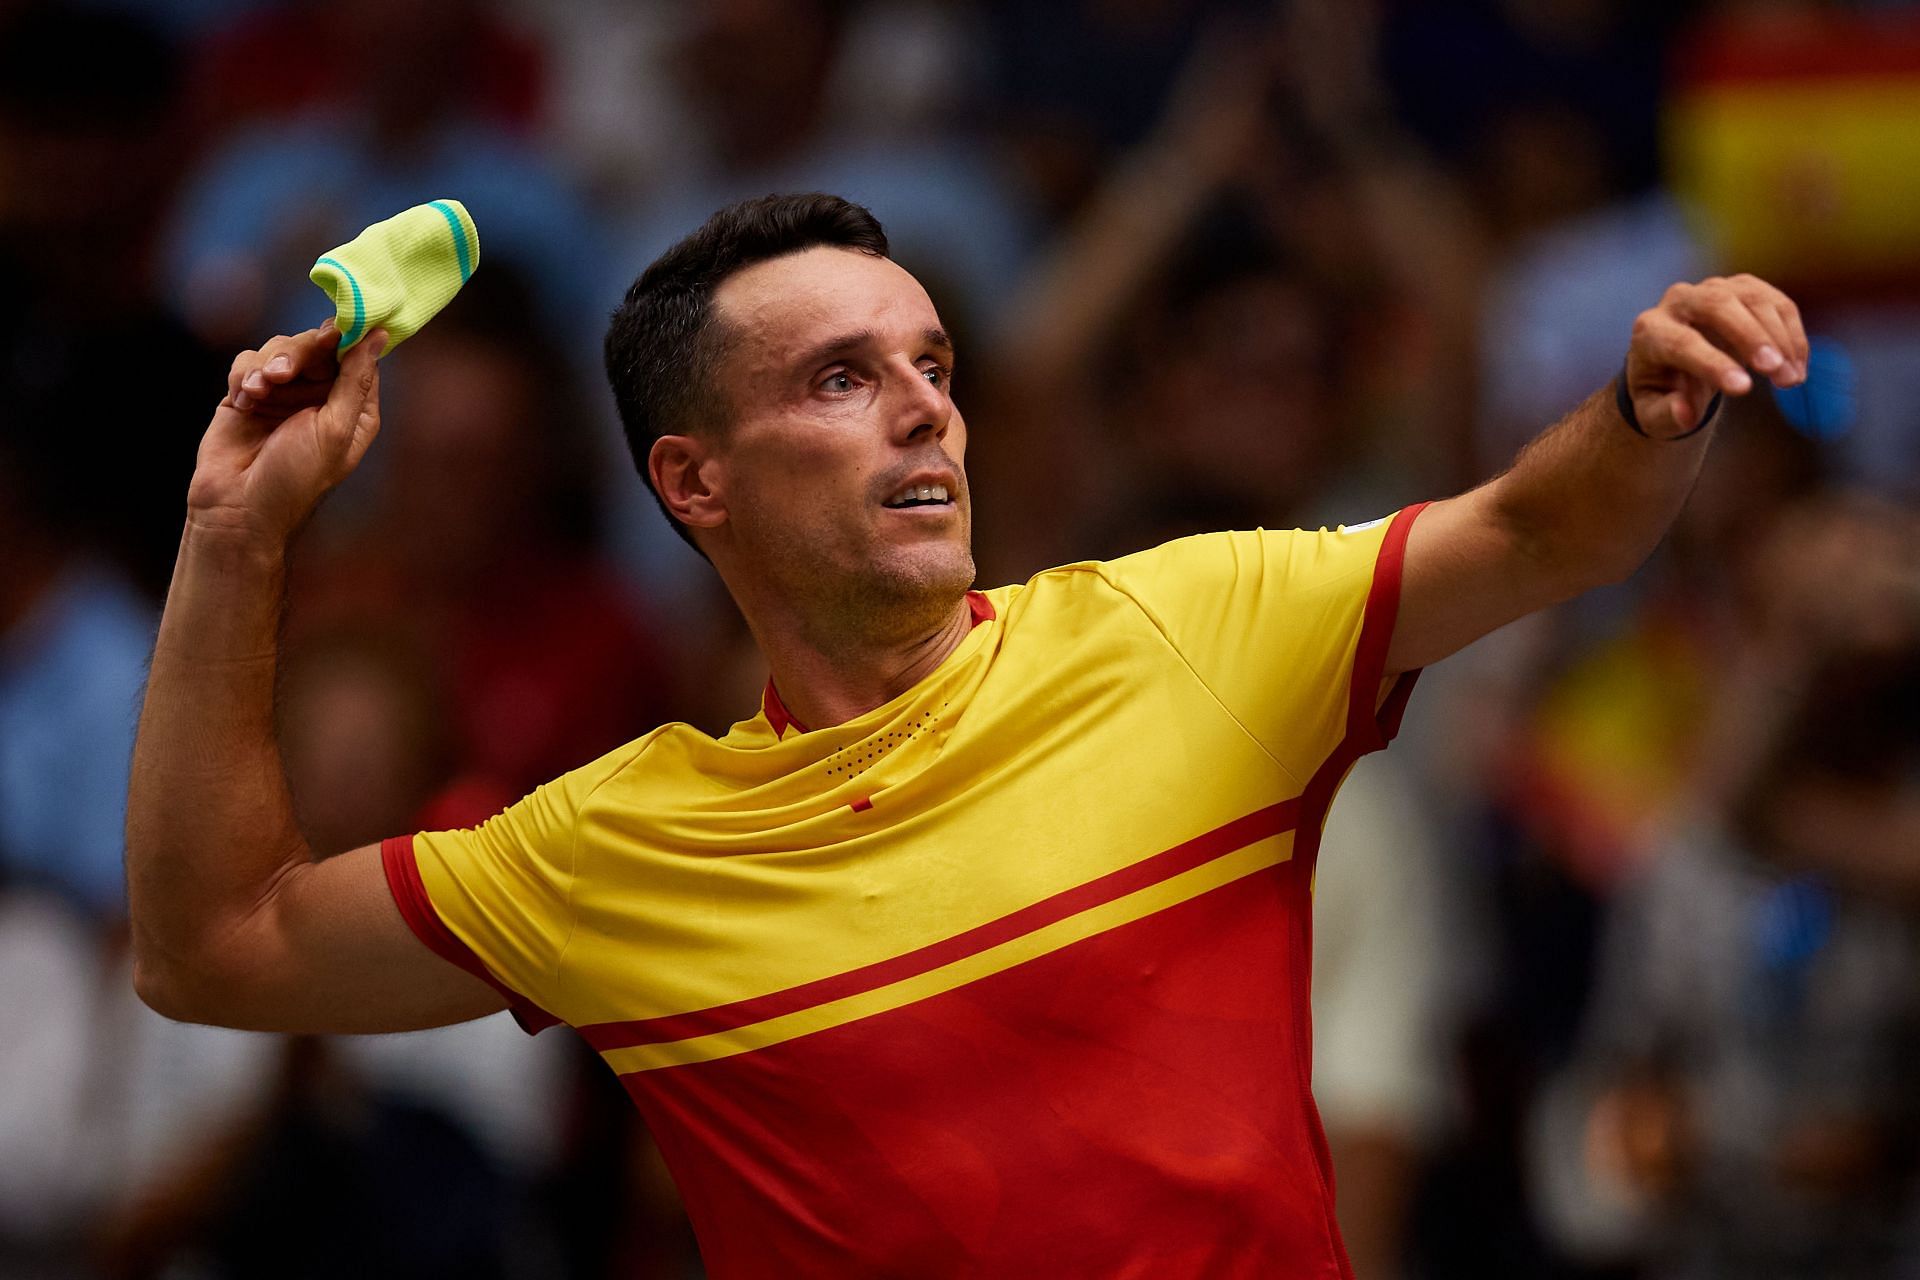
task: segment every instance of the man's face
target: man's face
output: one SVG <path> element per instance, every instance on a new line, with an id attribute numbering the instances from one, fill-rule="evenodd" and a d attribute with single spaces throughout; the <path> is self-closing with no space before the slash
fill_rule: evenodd
<path id="1" fill-rule="evenodd" d="M 769 587 L 871 622 L 889 616 L 908 626 L 939 618 L 973 583 L 969 498 L 964 475 L 965 425 L 949 394 L 953 352 L 928 295 L 911 275 L 891 261 L 847 249 L 818 247 L 751 266 L 724 281 L 713 297 L 716 315 L 732 336 L 719 375 L 729 419 L 712 444 L 713 481 L 737 555 L 736 571 L 757 576 Z"/>

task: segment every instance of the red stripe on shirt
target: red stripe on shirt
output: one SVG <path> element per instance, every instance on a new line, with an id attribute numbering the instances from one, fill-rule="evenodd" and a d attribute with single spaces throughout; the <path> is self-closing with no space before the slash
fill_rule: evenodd
<path id="1" fill-rule="evenodd" d="M 1153 856 L 969 930 L 896 957 L 772 993 L 706 1009 L 650 1019 L 592 1024 L 579 1031 L 598 1052 L 674 1041 L 736 1029 L 916 976 L 1176 875 L 1267 836 L 1298 829 L 1293 857 L 1310 867 L 1333 791 L 1357 758 L 1385 746 L 1396 730 L 1418 671 L 1403 673 L 1383 705 L 1375 704 L 1397 615 L 1406 542 L 1413 521 L 1428 503 L 1420 503 L 1395 514 L 1383 539 L 1363 613 L 1350 684 L 1347 733 L 1299 798 L 1259 810 Z M 778 731 L 791 721 L 770 681 L 765 706 Z M 992 604 L 976 591 L 968 594 L 977 623 L 993 616 Z"/>
<path id="2" fill-rule="evenodd" d="M 1155 1276 L 1220 1280 L 1303 1274 L 1353 1276 L 1334 1219 L 1330 1160 L 1310 1091 L 1310 859 L 1297 855 L 1272 875 L 1252 876 L 945 993 L 746 1054 L 623 1076 L 674 1171 L 715 1278 L 930 1273 L 963 1256 L 976 1271 L 1012 1278 L 1114 1274 L 1148 1265 Z M 1398 515 L 1382 543 L 1356 643 L 1346 730 L 1299 802 L 1260 811 L 1139 865 L 1211 842 L 1239 847 L 1252 820 L 1290 807 L 1313 824 L 1295 840 L 1315 839 L 1337 783 L 1356 759 L 1394 736 L 1414 680 L 1407 672 L 1376 707 L 1397 612 L 1406 538 L 1416 507 Z M 624 1027 L 679 1032 L 678 1018 L 588 1028 L 587 1037 Z M 1006 919 L 1056 915 L 1076 889 Z M 1121 1233 L 1084 1229 L 1084 1222 L 1125 1222 Z M 817 993 L 842 977 L 795 990 Z M 888 977 L 885 964 L 857 972 Z"/>
<path id="3" fill-rule="evenodd" d="M 1401 672 L 1383 701 L 1378 695 L 1398 614 L 1407 540 L 1414 520 L 1429 503 L 1418 503 L 1395 514 L 1379 550 L 1363 614 L 1349 688 L 1347 733 L 1309 781 L 1301 796 L 1302 814 L 1290 869 L 1310 885 L 1326 816 L 1338 787 L 1358 758 L 1385 747 L 1396 734 L 1420 670 Z M 1302 913 L 1303 959 L 1294 972 L 1293 1006 L 1298 1023 L 1295 1051 L 1301 1056 L 1296 1068 L 1303 1079 L 1311 1079 L 1312 1038 L 1310 1013 L 1312 925 L 1310 910 Z M 1326 1193 L 1324 1201 L 1330 1235 L 1338 1243 L 1339 1235 L 1331 1214 L 1335 1198 L 1334 1169 L 1317 1106 L 1310 1106 L 1311 1138 Z M 1353 1272 L 1342 1242 L 1338 1246 L 1342 1280 L 1352 1280 Z"/>
<path id="4" fill-rule="evenodd" d="M 388 838 L 381 843 L 381 856 L 388 886 L 405 922 L 419 939 L 438 956 L 487 983 L 508 1000 L 511 1013 L 522 1028 L 532 1035 L 561 1021 L 497 979 L 472 950 L 447 927 L 432 904 L 419 873 L 412 835 Z"/>
<path id="5" fill-rule="evenodd" d="M 1285 863 L 920 1001 L 743 1054 L 623 1075 L 673 1173 L 714 1280 L 976 1275 L 1008 1280 L 1133 1276 L 1164 1280 L 1334 1280 L 1340 1256 L 1324 1179 L 1316 1167 L 1311 1108 L 1289 1002 L 1302 953 L 1299 922 L 1308 906 L 1303 878 Z"/>
<path id="6" fill-rule="evenodd" d="M 1299 800 L 1287 800 L 1254 812 L 1138 862 L 1053 895 L 1007 915 L 898 956 L 776 992 L 702 1010 L 650 1019 L 594 1024 L 579 1029 L 592 1048 L 603 1051 L 675 1041 L 739 1028 L 875 989 L 923 974 L 1163 881 L 1255 842 L 1293 829 L 1298 822 Z"/>

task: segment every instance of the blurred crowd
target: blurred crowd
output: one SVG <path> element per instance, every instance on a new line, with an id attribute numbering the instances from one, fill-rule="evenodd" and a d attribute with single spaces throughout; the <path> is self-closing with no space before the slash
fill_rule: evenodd
<path id="1" fill-rule="evenodd" d="M 1395 750 L 1356 769 L 1331 818 L 1317 884 L 1316 1085 L 1336 1162 L 1342 1224 L 1361 1277 L 1920 1277 L 1920 10 L 1880 0 L 1298 0 L 1284 5 L 1163 0 L 0 0 L 0 1096 L 0 1276 L 34 1278 L 399 1276 L 650 1280 L 700 1274 L 668 1172 L 610 1073 L 565 1029 L 527 1039 L 504 1016 L 414 1037 L 294 1040 L 170 1024 L 134 999 L 126 954 L 120 835 L 133 724 L 198 440 L 235 351 L 330 314 L 306 268 L 365 224 L 436 196 L 463 199 L 480 227 L 485 264 L 456 302 L 384 369 L 386 434 L 306 531 L 295 558 L 280 710 L 286 765 L 308 839 L 322 855 L 408 831 L 474 823 L 532 787 L 670 718 L 718 732 L 755 712 L 764 670 L 715 577 L 670 533 L 626 460 L 597 366 L 604 317 L 645 263 L 726 200 L 777 190 L 827 189 L 870 205 L 956 334 L 984 583 L 1210 528 L 1355 523 L 1471 485 L 1618 370 L 1633 317 L 1674 281 L 1750 269 L 1798 297 L 1817 345 L 1809 388 L 1732 403 L 1697 493 L 1657 557 L 1629 583 L 1508 628 L 1425 675 Z"/>

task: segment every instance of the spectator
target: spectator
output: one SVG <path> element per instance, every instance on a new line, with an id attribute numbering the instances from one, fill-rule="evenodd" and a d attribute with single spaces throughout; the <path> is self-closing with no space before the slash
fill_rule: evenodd
<path id="1" fill-rule="evenodd" d="M 1445 400 L 1455 362 L 1421 332 L 1452 332 L 1449 316 L 1463 316 L 1461 271 L 1433 261 L 1460 256 L 1460 219 L 1396 131 L 1378 118 L 1377 92 L 1367 78 L 1364 43 L 1343 35 L 1341 16 L 1309 3 L 1261 26 L 1213 25 L 1196 43 L 1155 128 L 1115 166 L 1012 300 L 992 354 L 1001 376 L 989 390 L 989 412 L 1013 428 L 982 434 L 975 452 L 984 492 L 1006 494 L 991 526 L 1030 556 L 1001 570 L 1016 573 L 1093 552 L 1138 549 L 1112 540 L 1107 507 L 1129 519 L 1171 501 L 1201 515 L 1213 501 L 1264 524 L 1356 520 L 1410 496 L 1401 477 L 1446 454 L 1453 431 L 1425 403 Z M 989 563 L 1006 553 L 988 544 Z"/>
<path id="2" fill-rule="evenodd" d="M 1027 238 L 1020 202 L 987 153 L 948 121 L 924 122 L 915 134 L 901 135 L 891 119 L 835 117 L 833 92 L 856 27 L 854 8 L 843 0 L 727 0 L 699 7 L 668 57 L 688 115 L 687 156 L 655 193 L 629 239 L 626 260 L 635 272 L 717 207 L 736 199 L 775 190 L 828 190 L 869 206 L 885 224 L 897 256 L 911 268 L 932 265 L 945 310 L 977 314 L 1014 285 Z"/>

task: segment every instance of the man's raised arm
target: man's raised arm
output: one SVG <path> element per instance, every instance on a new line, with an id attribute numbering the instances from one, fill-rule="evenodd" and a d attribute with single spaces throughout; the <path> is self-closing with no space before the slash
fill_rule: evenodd
<path id="1" fill-rule="evenodd" d="M 241 354 L 199 450 L 182 541 L 159 632 L 134 755 L 128 807 L 127 864 L 136 987 L 147 1004 L 174 1018 L 263 1030 L 334 1032 L 405 1030 L 465 1020 L 506 1007 L 501 995 L 427 949 L 412 935 L 391 898 L 376 845 L 316 863 L 295 822 L 272 724 L 276 653 L 289 541 L 323 494 L 353 470 L 378 431 L 378 332 L 337 361 L 337 332 L 327 326 Z"/>
<path id="2" fill-rule="evenodd" d="M 1748 367 L 1783 387 L 1804 381 L 1809 348 L 1796 306 L 1766 282 L 1745 275 L 1674 286 L 1634 324 L 1622 377 L 1637 429 L 1623 413 L 1613 386 L 1603 389 L 1526 447 L 1508 471 L 1464 495 L 1431 504 L 1412 525 L 1405 556 L 1400 607 L 1387 661 L 1388 674 L 1425 666 L 1529 612 L 1626 577 L 1644 561 L 1667 531 L 1696 481 L 1714 427 L 1698 430 L 1717 395 L 1742 396 L 1754 386 Z"/>

